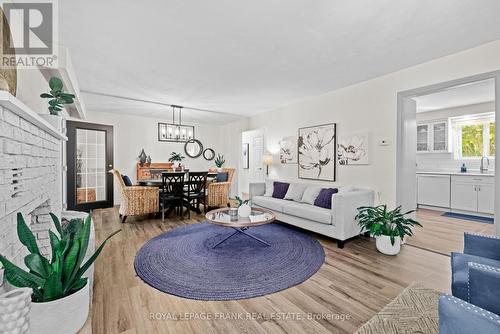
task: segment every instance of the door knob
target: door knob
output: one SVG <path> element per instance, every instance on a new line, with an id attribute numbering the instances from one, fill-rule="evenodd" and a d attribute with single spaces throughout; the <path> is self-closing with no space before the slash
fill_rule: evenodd
<path id="1" fill-rule="evenodd" d="M 114 166 L 111 164 L 109 164 L 108 167 L 111 168 Z"/>

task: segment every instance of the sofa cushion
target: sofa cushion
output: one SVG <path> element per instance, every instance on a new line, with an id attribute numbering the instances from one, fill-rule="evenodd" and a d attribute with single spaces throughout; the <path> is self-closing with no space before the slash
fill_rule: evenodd
<path id="1" fill-rule="evenodd" d="M 283 206 L 287 204 L 288 203 L 286 200 L 273 198 L 274 197 L 260 196 L 256 196 L 252 197 L 252 199 L 253 204 L 279 212 L 283 212 Z"/>
<path id="2" fill-rule="evenodd" d="M 306 185 L 302 184 L 291 183 L 285 196 L 284 199 L 296 201 L 294 202 L 300 202 L 302 198 L 304 192 L 306 188 Z"/>
<path id="3" fill-rule="evenodd" d="M 273 187 L 274 181 L 272 180 L 266 180 L 265 183 L 265 191 L 264 196 L 269 197 L 271 197 L 273 193 Z"/>
<path id="4" fill-rule="evenodd" d="M 314 203 L 315 206 L 321 207 L 327 209 L 331 209 L 332 205 L 332 198 L 333 194 L 337 193 L 339 189 L 335 188 L 322 188 Z"/>
<path id="5" fill-rule="evenodd" d="M 308 204 L 302 203 L 285 202 L 283 209 L 283 213 L 306 219 L 314 221 L 320 223 L 330 225 L 332 224 L 332 211 L 327 209 L 322 208 Z"/>
<path id="6" fill-rule="evenodd" d="M 125 185 L 126 186 L 128 187 L 133 185 L 130 179 L 127 175 L 122 175 L 122 178 Z"/>
<path id="7" fill-rule="evenodd" d="M 227 182 L 228 180 L 228 173 L 226 172 L 219 172 L 218 174 L 217 172 L 216 178 L 216 182 Z"/>
<path id="8" fill-rule="evenodd" d="M 314 202 L 319 194 L 321 190 L 321 187 L 315 186 L 307 186 L 302 197 L 301 202 L 307 203 L 311 205 L 314 205 Z"/>
<path id="9" fill-rule="evenodd" d="M 468 289 L 469 271 L 468 267 L 468 263 L 472 262 L 495 267 L 500 268 L 500 261 L 490 259 L 473 255 L 452 252 L 451 256 L 452 278 L 452 294 L 456 297 L 469 302 Z"/>
<path id="10" fill-rule="evenodd" d="M 289 183 L 281 182 L 274 182 L 273 187 L 273 192 L 272 197 L 274 198 L 283 199 L 285 196 L 288 190 L 290 184 Z"/>

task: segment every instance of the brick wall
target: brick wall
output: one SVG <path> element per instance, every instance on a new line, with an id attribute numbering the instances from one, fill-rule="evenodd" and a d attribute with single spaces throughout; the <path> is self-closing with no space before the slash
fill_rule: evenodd
<path id="1" fill-rule="evenodd" d="M 22 264 L 26 252 L 24 246 L 18 241 L 16 229 L 16 212 L 22 212 L 27 223 L 35 234 L 39 247 L 44 254 L 49 254 L 50 249 L 48 235 L 48 230 L 53 227 L 48 212 L 53 212 L 60 217 L 62 207 L 61 182 L 61 141 L 13 112 L 0 106 L 0 253 L 18 264 Z"/>

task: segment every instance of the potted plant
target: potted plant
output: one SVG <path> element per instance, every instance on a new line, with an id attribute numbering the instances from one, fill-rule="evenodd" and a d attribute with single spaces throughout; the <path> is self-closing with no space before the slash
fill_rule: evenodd
<path id="1" fill-rule="evenodd" d="M 185 157 L 180 154 L 181 153 L 172 152 L 168 161 L 173 163 L 173 168 L 175 172 L 180 165 L 180 164 Z"/>
<path id="2" fill-rule="evenodd" d="M 0 261 L 3 265 L 5 270 L 5 278 L 12 286 L 32 288 L 33 294 L 30 315 L 31 333 L 76 333 L 84 324 L 88 315 L 90 294 L 89 290 L 88 279 L 85 274 L 101 252 L 107 241 L 121 230 L 116 231 L 106 238 L 93 254 L 85 262 L 92 223 L 90 214 L 85 220 L 79 219 L 72 219 L 63 230 L 57 217 L 51 213 L 55 227 L 59 235 L 49 230 L 51 249 L 51 261 L 41 255 L 34 236 L 26 224 L 21 213 L 17 213 L 17 231 L 20 242 L 28 249 L 29 253 L 23 260 L 30 271 L 25 271 L 0 255 Z"/>
<path id="3" fill-rule="evenodd" d="M 51 114 L 43 117 L 48 120 L 51 125 L 55 126 L 58 130 L 62 131 L 62 118 L 59 114 L 63 109 L 65 105 L 74 103 L 75 95 L 64 92 L 63 88 L 63 84 L 62 80 L 56 77 L 52 77 L 49 81 L 50 93 L 43 93 L 39 96 L 42 98 L 50 99 L 48 102 L 48 111 Z"/>
<path id="4" fill-rule="evenodd" d="M 241 199 L 238 195 L 234 198 L 238 201 L 238 214 L 239 216 L 245 218 L 250 216 L 251 212 L 250 200 L 245 200 Z"/>
<path id="5" fill-rule="evenodd" d="M 222 170 L 222 168 L 225 163 L 225 159 L 223 155 L 219 154 L 217 154 L 217 156 L 214 161 L 214 162 L 216 166 L 218 171 L 221 172 Z"/>
<path id="6" fill-rule="evenodd" d="M 412 227 L 417 226 L 422 227 L 422 225 L 413 219 L 405 217 L 416 210 L 411 210 L 405 213 L 401 213 L 401 205 L 389 212 L 386 205 L 380 205 L 375 207 L 362 207 L 358 208 L 358 213 L 355 218 L 357 220 L 362 232 L 366 231 L 376 238 L 376 248 L 382 253 L 388 255 L 397 255 L 400 251 L 401 242 L 405 235 L 413 236 Z"/>

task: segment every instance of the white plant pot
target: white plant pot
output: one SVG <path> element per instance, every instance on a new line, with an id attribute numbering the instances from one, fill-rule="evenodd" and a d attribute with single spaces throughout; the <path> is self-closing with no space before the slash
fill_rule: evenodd
<path id="1" fill-rule="evenodd" d="M 57 300 L 41 303 L 32 303 L 30 315 L 31 331 L 32 334 L 73 334 L 78 332 L 83 327 L 88 317 L 90 296 L 88 282 L 85 287 L 73 294 Z"/>
<path id="2" fill-rule="evenodd" d="M 238 209 L 238 215 L 241 217 L 245 218 L 249 217 L 249 216 L 251 212 L 251 206 L 247 204 L 242 204 Z"/>
<path id="3" fill-rule="evenodd" d="M 17 288 L 1 295 L 0 296 L 0 333 L 11 334 L 15 334 L 28 333 L 30 326 L 30 319 L 29 317 L 31 300 L 32 290 L 31 288 Z"/>
<path id="4" fill-rule="evenodd" d="M 401 240 L 398 236 L 395 239 L 394 245 L 391 244 L 391 241 L 389 236 L 382 235 L 380 236 L 376 236 L 376 247 L 378 251 L 384 254 L 389 255 L 397 255 L 400 251 L 401 244 Z"/>
<path id="5" fill-rule="evenodd" d="M 41 114 L 42 119 L 43 118 L 51 125 L 61 133 L 62 133 L 64 125 L 63 117 L 60 115 L 45 114 Z"/>

